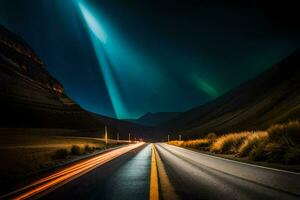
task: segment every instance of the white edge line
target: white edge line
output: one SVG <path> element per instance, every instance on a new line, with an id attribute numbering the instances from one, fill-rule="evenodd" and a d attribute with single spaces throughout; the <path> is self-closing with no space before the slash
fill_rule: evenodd
<path id="1" fill-rule="evenodd" d="M 271 170 L 281 172 L 293 174 L 298 175 L 300 175 L 300 173 L 296 172 L 289 171 L 280 169 L 273 168 L 259 165 L 252 164 L 240 161 L 238 161 L 230 159 L 217 156 L 215 156 L 211 155 L 196 151 L 188 149 L 181 147 L 176 146 L 164 143 L 167 145 L 180 148 L 193 152 L 198 153 L 205 156 L 215 158 L 222 160 L 224 160 L 236 163 L 250 166 L 259 168 Z"/>

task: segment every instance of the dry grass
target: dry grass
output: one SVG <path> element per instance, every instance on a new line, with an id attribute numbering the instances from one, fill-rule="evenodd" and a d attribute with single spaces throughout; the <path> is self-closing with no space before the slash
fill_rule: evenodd
<path id="1" fill-rule="evenodd" d="M 209 134 L 206 138 L 202 139 L 183 141 L 170 141 L 169 144 L 184 147 L 206 150 L 214 153 L 231 154 L 241 157 L 246 157 L 251 160 L 260 161 L 264 161 L 281 163 L 288 164 L 300 164 L 300 121 L 293 121 L 285 124 L 278 124 L 272 126 L 265 131 L 246 132 L 232 133 L 224 135 L 218 137 L 213 134 Z"/>
<path id="2" fill-rule="evenodd" d="M 244 141 L 248 136 L 252 134 L 251 132 L 240 132 L 242 133 L 237 133 L 227 134 L 217 138 L 210 148 L 210 151 L 216 153 L 231 154 L 236 153 L 239 147 Z"/>
<path id="3" fill-rule="evenodd" d="M 168 142 L 169 144 L 177 146 L 185 147 L 189 148 L 193 148 L 203 150 L 207 150 L 211 144 L 212 142 L 212 140 L 208 139 L 198 139 L 196 140 L 180 141 L 176 140 L 178 141 L 172 141 Z"/>
<path id="4" fill-rule="evenodd" d="M 96 150 L 100 150 L 112 146 L 120 145 L 124 141 L 118 142 L 115 140 L 108 140 L 108 145 L 106 145 L 104 139 L 83 137 L 73 137 L 73 132 L 75 136 L 87 134 L 85 132 L 81 133 L 80 131 L 64 131 L 59 129 L 57 133 L 53 133 L 57 130 L 50 130 L 52 134 L 48 133 L 48 129 L 27 130 L 17 129 L 2 129 L 0 132 L 0 155 L 1 159 L 0 172 L 0 187 L 1 185 L 0 193 L 7 192 L 17 185 L 21 184 L 20 186 L 29 179 L 43 171 L 72 160 L 78 158 L 78 154 L 85 154 L 92 153 Z M 76 150 L 72 153 L 71 149 L 74 144 Z M 57 136 L 61 134 L 63 136 Z"/>
<path id="5" fill-rule="evenodd" d="M 250 160 L 266 160 L 270 162 L 278 162 L 286 164 L 300 164 L 300 125 L 299 121 L 294 121 L 284 124 L 280 124 L 271 126 L 267 131 L 268 135 L 257 147 L 253 149 L 249 155 Z"/>
<path id="6" fill-rule="evenodd" d="M 184 146 L 182 145 L 184 141 L 174 140 L 172 141 L 170 141 L 167 143 L 175 146 Z"/>
<path id="7" fill-rule="evenodd" d="M 198 139 L 196 140 L 190 140 L 183 143 L 183 144 L 185 147 L 194 148 L 206 150 L 208 148 L 209 148 L 213 141 L 210 139 Z"/>
<path id="8" fill-rule="evenodd" d="M 241 145 L 239 146 L 238 151 L 238 155 L 241 157 L 248 156 L 251 152 L 252 150 L 257 148 L 263 141 L 265 141 L 268 136 L 268 133 L 264 131 L 257 131 L 259 132 L 254 132 L 251 134 L 247 136 L 247 137 Z"/>
<path id="9" fill-rule="evenodd" d="M 53 156 L 54 159 L 66 159 L 68 155 L 68 150 L 66 149 L 58 149 Z"/>
<path id="10" fill-rule="evenodd" d="M 20 178 L 46 168 L 52 167 L 73 157 L 79 154 L 92 153 L 94 150 L 106 148 L 105 142 L 101 140 L 90 138 L 63 137 L 34 135 L 6 135 L 2 134 L 0 137 L 0 152 L 1 162 L 6 164 L 0 165 L 0 179 L 7 180 Z M 71 153 L 72 146 L 76 146 L 76 150 Z"/>
<path id="11" fill-rule="evenodd" d="M 299 146 L 300 144 L 300 122 L 298 121 L 293 121 L 286 124 L 279 124 L 271 126 L 267 131 L 269 133 L 269 137 L 270 141 L 275 141 L 285 145 L 292 146 Z"/>
<path id="12" fill-rule="evenodd" d="M 84 152 L 82 152 L 80 147 L 77 145 L 72 145 L 71 150 L 71 154 L 74 155 L 80 155 Z"/>

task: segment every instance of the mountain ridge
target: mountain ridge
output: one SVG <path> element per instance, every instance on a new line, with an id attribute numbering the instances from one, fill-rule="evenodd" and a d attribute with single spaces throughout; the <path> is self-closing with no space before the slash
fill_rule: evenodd
<path id="1" fill-rule="evenodd" d="M 270 125 L 277 123 L 284 122 L 288 120 L 298 119 L 300 115 L 300 86 L 300 50 L 296 50 L 295 52 L 275 65 L 253 79 L 249 80 L 218 98 L 208 103 L 190 110 L 179 115 L 174 119 L 159 125 L 166 129 L 171 129 L 191 135 L 197 135 L 206 134 L 210 132 L 225 133 L 229 131 L 251 130 L 262 129 L 266 128 Z"/>
<path id="2" fill-rule="evenodd" d="M 177 116 L 180 112 L 148 112 L 146 113 L 140 117 L 136 119 L 125 119 L 125 121 L 127 121 L 143 125 L 150 126 L 156 126 L 169 120 Z"/>
<path id="3" fill-rule="evenodd" d="M 34 129 L 38 128 L 51 129 L 73 129 L 82 130 L 83 136 L 93 135 L 92 132 L 101 132 L 96 134 L 102 134 L 105 125 L 107 125 L 112 134 L 118 132 L 128 134 L 129 130 L 139 136 L 145 136 L 144 132 L 148 131 L 148 127 L 143 126 L 91 113 L 82 108 L 65 93 L 63 85 L 50 75 L 46 69 L 42 61 L 25 41 L 20 37 L 0 25 L 0 104 L 1 114 L 0 127 L 5 128 Z"/>

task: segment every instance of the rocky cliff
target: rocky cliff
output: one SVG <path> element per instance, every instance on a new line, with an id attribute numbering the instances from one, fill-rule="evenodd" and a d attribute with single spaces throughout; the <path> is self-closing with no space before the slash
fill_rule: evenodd
<path id="1" fill-rule="evenodd" d="M 29 46 L 20 38 L 2 26 L 0 26 L 0 106 L 1 112 L 0 127 L 49 128 L 68 128 L 91 129 L 103 128 L 103 124 L 89 113 L 82 109 L 65 94 L 63 86 L 47 72 L 43 63 Z"/>

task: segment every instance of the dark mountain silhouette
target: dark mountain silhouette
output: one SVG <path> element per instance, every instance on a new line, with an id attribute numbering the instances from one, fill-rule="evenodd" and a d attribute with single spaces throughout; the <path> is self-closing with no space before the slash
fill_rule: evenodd
<path id="1" fill-rule="evenodd" d="M 117 133 L 119 133 L 121 137 L 127 139 L 129 133 L 131 134 L 131 138 L 132 140 L 141 138 L 149 140 L 153 140 L 157 139 L 160 140 L 163 133 L 164 132 L 155 127 L 152 127 L 134 122 L 123 120 L 117 120 L 113 118 L 93 113 L 91 113 L 91 114 L 102 122 L 106 125 L 107 125 L 111 136 L 116 139 Z"/>
<path id="2" fill-rule="evenodd" d="M 161 124 L 161 126 L 170 130 L 178 131 L 195 136 L 208 133 L 208 132 L 225 133 L 231 131 L 264 129 L 275 123 L 279 123 L 300 118 L 300 51 L 298 50 L 279 63 L 275 65 L 257 77 L 245 83 L 213 101 L 201 106 L 195 108 L 181 114 L 166 123 Z"/>
<path id="3" fill-rule="evenodd" d="M 1 112 L 0 125 L 1 128 L 41 128 L 70 129 L 102 131 L 105 125 L 116 132 L 123 132 L 127 134 L 129 130 L 140 135 L 148 128 L 131 123 L 93 114 L 84 110 L 80 106 L 67 96 L 62 85 L 47 72 L 43 63 L 29 46 L 26 42 L 0 25 L 0 108 Z"/>
<path id="4" fill-rule="evenodd" d="M 45 68 L 43 63 L 29 46 L 23 40 L 0 25 L 0 100 L 1 118 L 0 123 L 1 127 L 28 128 L 75 128 L 90 129 L 103 127 L 103 124 L 96 120 L 82 109 L 65 94 L 63 86 L 48 73 Z"/>
<path id="5" fill-rule="evenodd" d="M 156 126 L 163 123 L 168 121 L 172 119 L 177 116 L 181 112 L 161 112 L 153 113 L 149 112 L 145 114 L 144 115 L 137 119 L 129 119 L 125 120 L 128 121 L 144 125 L 149 126 Z"/>

